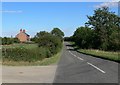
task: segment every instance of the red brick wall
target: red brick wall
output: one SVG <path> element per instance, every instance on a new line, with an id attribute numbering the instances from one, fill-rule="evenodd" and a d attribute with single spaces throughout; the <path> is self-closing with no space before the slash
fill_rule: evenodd
<path id="1" fill-rule="evenodd" d="M 21 32 L 19 34 L 18 33 L 16 37 L 22 42 L 27 42 L 29 38 L 25 33 Z"/>

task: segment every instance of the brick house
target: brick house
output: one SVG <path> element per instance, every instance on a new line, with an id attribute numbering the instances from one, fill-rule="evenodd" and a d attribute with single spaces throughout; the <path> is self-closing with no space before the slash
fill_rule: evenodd
<path id="1" fill-rule="evenodd" d="M 21 41 L 19 42 L 26 42 L 30 41 L 30 35 L 27 34 L 25 30 L 20 29 L 20 33 L 17 34 L 16 37 L 17 38 Z"/>

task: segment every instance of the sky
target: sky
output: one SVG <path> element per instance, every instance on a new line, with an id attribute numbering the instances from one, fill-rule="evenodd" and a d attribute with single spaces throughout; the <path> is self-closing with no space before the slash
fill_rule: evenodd
<path id="1" fill-rule="evenodd" d="M 19 34 L 19 30 L 21 29 L 25 29 L 28 34 L 32 37 L 38 32 L 42 31 L 46 31 L 50 32 L 53 28 L 60 28 L 65 34 L 65 36 L 72 36 L 74 32 L 78 27 L 83 26 L 84 26 L 85 22 L 88 22 L 87 15 L 91 16 L 94 14 L 94 10 L 102 6 L 107 5 L 105 6 L 110 6 L 110 11 L 112 11 L 118 14 L 118 7 L 116 3 L 95 2 L 3 2 L 2 5 L 2 35 L 3 37 L 7 36 L 8 37 L 12 36 L 15 37 L 18 32 Z"/>

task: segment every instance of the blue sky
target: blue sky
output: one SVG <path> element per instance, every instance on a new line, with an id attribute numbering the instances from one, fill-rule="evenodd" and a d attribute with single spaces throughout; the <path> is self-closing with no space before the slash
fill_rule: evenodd
<path id="1" fill-rule="evenodd" d="M 77 28 L 81 26 L 84 26 L 84 23 L 88 20 L 86 16 L 89 15 L 93 15 L 94 11 L 97 8 L 95 7 L 101 6 L 102 2 L 44 2 L 46 3 L 42 2 L 6 2 L 2 3 L 2 35 L 4 36 L 8 36 L 10 37 L 11 35 L 14 36 L 18 33 L 21 28 L 27 30 L 25 31 L 33 37 L 37 32 L 42 31 L 46 31 L 50 32 L 53 28 L 57 27 L 64 31 L 65 35 L 65 36 L 69 36 L 73 35 L 73 33 L 76 29 Z M 114 7 L 110 7 L 110 11 L 116 12 L 116 15 L 118 11 L 118 7 L 116 6 L 112 6 Z"/>

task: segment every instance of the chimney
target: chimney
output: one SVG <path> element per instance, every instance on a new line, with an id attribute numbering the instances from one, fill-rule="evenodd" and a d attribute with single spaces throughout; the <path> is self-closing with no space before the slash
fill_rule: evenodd
<path id="1" fill-rule="evenodd" d="M 20 29 L 20 34 L 22 31 L 22 29 Z"/>
<path id="2" fill-rule="evenodd" d="M 25 30 L 23 30 L 23 33 L 25 33 Z"/>

